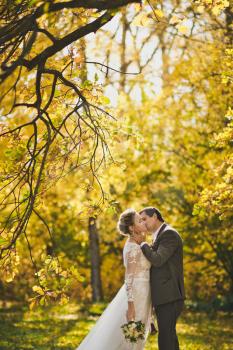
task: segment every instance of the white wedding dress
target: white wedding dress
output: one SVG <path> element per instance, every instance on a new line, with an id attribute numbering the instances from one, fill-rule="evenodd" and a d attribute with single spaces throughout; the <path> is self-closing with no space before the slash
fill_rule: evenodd
<path id="1" fill-rule="evenodd" d="M 150 263 L 144 256 L 139 245 L 138 244 L 127 241 L 124 247 L 123 255 L 125 270 L 125 282 L 109 305 L 107 307 L 91 330 L 78 347 L 77 350 L 143 350 L 149 330 L 151 318 L 151 303 L 150 280 Z M 128 300 L 134 302 L 135 310 L 135 321 L 142 321 L 146 327 L 146 335 L 145 340 L 141 340 L 135 344 L 132 344 L 126 341 L 122 332 L 121 325 L 127 322 L 126 313 L 128 306 Z"/>

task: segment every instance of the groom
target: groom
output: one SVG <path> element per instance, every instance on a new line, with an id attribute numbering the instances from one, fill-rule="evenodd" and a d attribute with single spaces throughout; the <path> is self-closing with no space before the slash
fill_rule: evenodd
<path id="1" fill-rule="evenodd" d="M 148 231 L 152 233 L 153 242 L 151 246 L 145 241 L 142 236 L 138 237 L 137 242 L 141 247 L 142 251 L 145 256 L 152 264 L 150 274 L 152 303 L 156 314 L 158 326 L 158 340 L 159 350 L 179 350 L 179 344 L 176 332 L 176 322 L 183 308 L 185 296 L 183 273 L 183 247 L 182 240 L 177 231 L 164 222 L 164 220 L 159 210 L 153 207 L 149 207 L 141 210 L 140 214 L 145 223 Z"/>

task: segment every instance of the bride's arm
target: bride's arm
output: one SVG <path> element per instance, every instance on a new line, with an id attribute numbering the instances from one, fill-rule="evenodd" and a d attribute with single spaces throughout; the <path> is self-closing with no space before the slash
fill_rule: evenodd
<path id="1" fill-rule="evenodd" d="M 133 285 L 134 277 L 136 273 L 137 269 L 137 265 L 138 257 L 140 253 L 140 251 L 137 246 L 132 246 L 132 247 L 126 254 L 126 264 L 125 277 L 125 281 L 127 296 L 128 301 L 127 320 L 128 321 L 135 319 L 135 308 L 134 304 Z"/>

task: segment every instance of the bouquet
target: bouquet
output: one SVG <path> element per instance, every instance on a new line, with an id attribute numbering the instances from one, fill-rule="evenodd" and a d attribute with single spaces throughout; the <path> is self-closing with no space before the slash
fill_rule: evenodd
<path id="1" fill-rule="evenodd" d="M 130 321 L 127 323 L 122 325 L 121 327 L 124 334 L 126 340 L 131 343 L 136 343 L 138 340 L 146 338 L 145 337 L 145 324 L 140 321 Z"/>

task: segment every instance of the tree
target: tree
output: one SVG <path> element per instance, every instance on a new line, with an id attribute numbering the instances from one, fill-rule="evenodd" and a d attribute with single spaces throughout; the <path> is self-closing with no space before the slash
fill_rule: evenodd
<path id="1" fill-rule="evenodd" d="M 105 103 L 101 88 L 96 82 L 82 81 L 82 60 L 76 50 L 74 43 L 91 33 L 95 33 L 115 16 L 122 6 L 140 1 L 136 0 L 100 1 L 90 0 L 78 2 L 29 1 L 5 2 L 1 9 L 1 70 L 0 74 L 2 115 L 1 119 L 1 145 L 7 148 L 2 157 L 1 182 L 1 207 L 3 213 L 1 227 L 2 239 L 0 254 L 3 268 L 13 262 L 17 240 L 21 235 L 25 236 L 30 251 L 30 244 L 27 234 L 27 227 L 33 212 L 41 220 L 45 222 L 36 209 L 46 190 L 67 173 L 81 169 L 82 173 L 90 172 L 92 177 L 91 181 L 99 184 L 97 172 L 109 152 L 107 141 L 109 131 L 107 125 L 111 115 L 108 110 L 103 107 Z"/>

